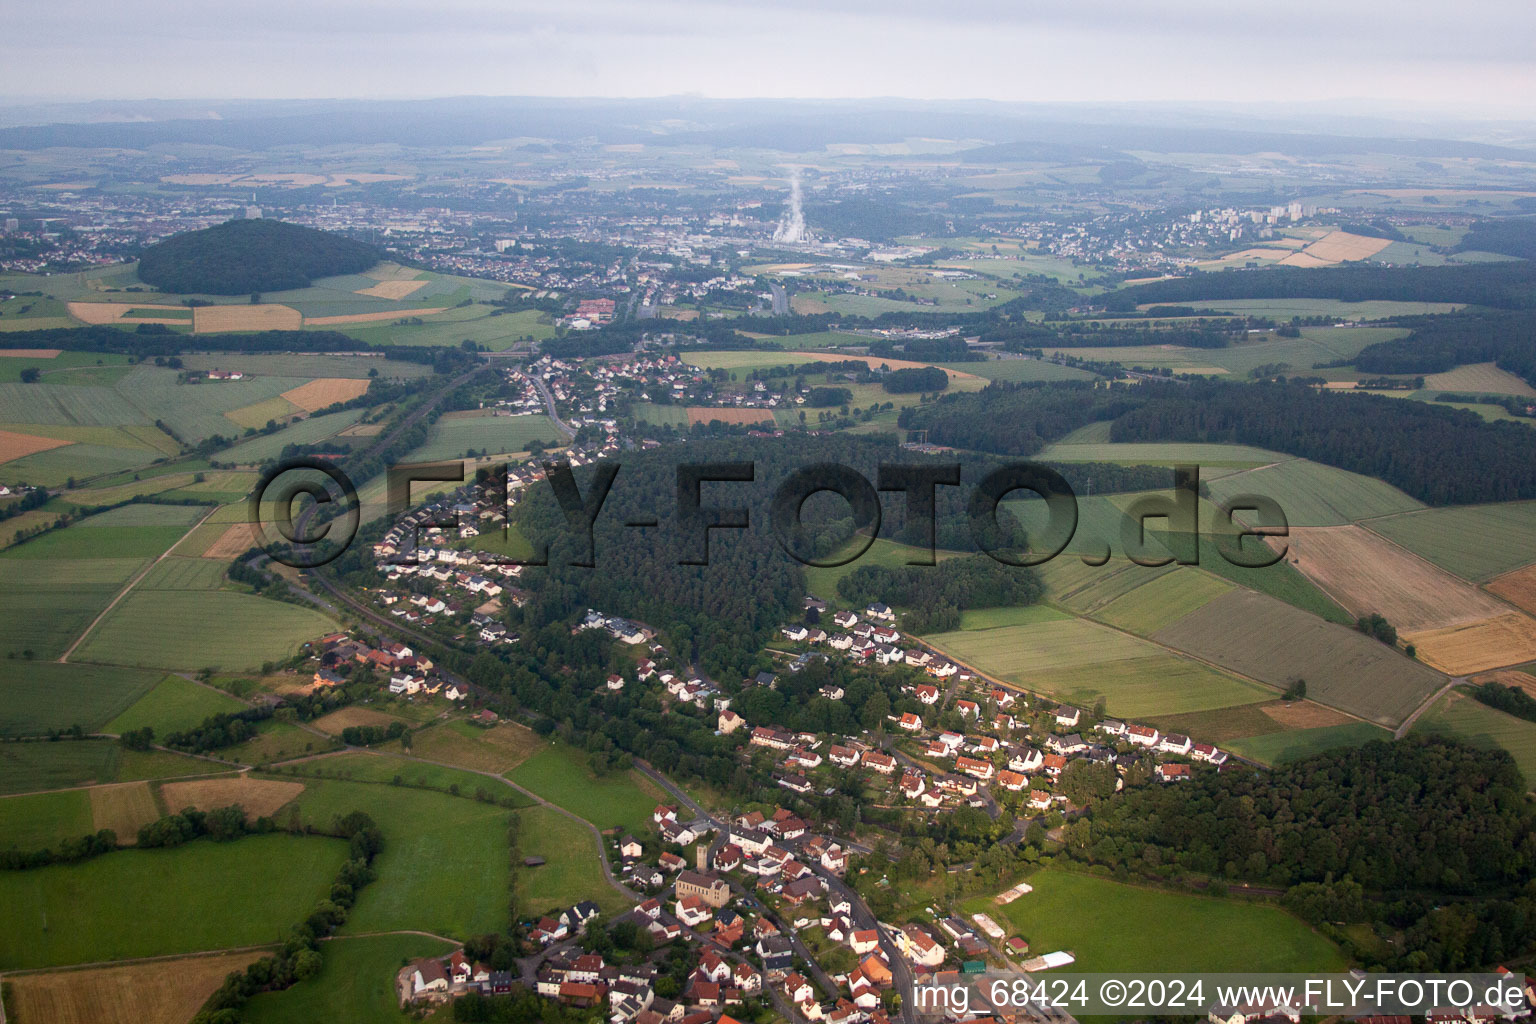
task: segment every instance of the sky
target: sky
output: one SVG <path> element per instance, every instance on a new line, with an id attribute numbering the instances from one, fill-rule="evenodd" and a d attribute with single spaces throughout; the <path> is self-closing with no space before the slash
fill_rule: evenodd
<path id="1" fill-rule="evenodd" d="M 52 99 L 415 97 L 466 95 L 792 97 L 871 97 L 1068 101 L 1312 102 L 1348 98 L 1491 116 L 1536 116 L 1536 3 L 1520 0 L 1290 0 L 1285 4 L 1230 0 L 923 0 L 562 0 L 535 4 L 519 0 L 226 0 L 171 3 L 146 0 L 16 0 L 7 6 L 0 41 L 0 97 Z"/>

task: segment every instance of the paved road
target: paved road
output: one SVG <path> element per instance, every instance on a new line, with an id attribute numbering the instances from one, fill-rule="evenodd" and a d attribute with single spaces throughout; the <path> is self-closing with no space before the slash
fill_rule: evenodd
<path id="1" fill-rule="evenodd" d="M 770 282 L 770 288 L 772 295 L 772 311 L 775 316 L 787 316 L 790 312 L 790 306 L 786 291 L 781 284 Z"/>
<path id="2" fill-rule="evenodd" d="M 1466 683 L 1465 677 L 1456 677 L 1449 680 L 1441 689 L 1437 691 L 1411 713 L 1394 732 L 1394 739 L 1401 739 L 1406 736 L 1414 724 L 1423 713 L 1434 705 L 1446 694 L 1459 685 Z"/>
<path id="3" fill-rule="evenodd" d="M 545 384 L 539 377 L 523 374 L 534 386 L 539 392 L 545 403 L 548 415 L 557 428 L 569 439 L 574 439 L 576 431 L 559 417 L 553 397 Z"/>

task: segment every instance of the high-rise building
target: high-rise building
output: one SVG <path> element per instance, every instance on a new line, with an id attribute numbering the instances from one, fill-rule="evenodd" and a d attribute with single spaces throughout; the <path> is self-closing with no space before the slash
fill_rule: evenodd
<path id="1" fill-rule="evenodd" d="M 7 217 L 4 221 L 4 231 L 8 234 L 14 234 L 19 232 L 19 219 L 14 217 Z"/>
<path id="2" fill-rule="evenodd" d="M 250 205 L 245 207 L 244 215 L 246 219 L 260 219 L 262 216 L 262 209 L 258 206 Z"/>

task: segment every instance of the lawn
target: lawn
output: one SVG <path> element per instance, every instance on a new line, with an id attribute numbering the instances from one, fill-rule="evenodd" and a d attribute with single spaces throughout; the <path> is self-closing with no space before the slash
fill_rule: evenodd
<path id="1" fill-rule="evenodd" d="M 546 415 L 500 416 L 449 413 L 433 423 L 427 443 L 409 454 L 410 461 L 429 461 L 459 458 L 472 451 L 496 454 L 524 451 L 535 441 L 548 445 L 564 443 L 565 439 Z"/>
<path id="2" fill-rule="evenodd" d="M 416 929 L 462 938 L 502 929 L 508 922 L 506 888 L 509 872 L 507 832 L 511 811 L 467 798 L 390 785 L 325 780 L 309 782 L 295 804 L 302 821 L 322 825 L 353 810 L 362 810 L 374 818 L 385 836 L 385 848 L 374 864 L 378 878 L 363 891 L 345 929 L 348 933 Z"/>
<path id="3" fill-rule="evenodd" d="M 0 798 L 0 848 L 31 851 L 48 847 L 63 839 L 80 837 L 95 832 L 89 793 L 83 789 Z"/>
<path id="4" fill-rule="evenodd" d="M 1391 739 L 1391 734 L 1387 730 L 1365 722 L 1350 723 L 1309 729 L 1284 731 L 1230 740 L 1227 744 L 1228 749 L 1242 756 L 1271 765 L 1297 760 L 1340 747 L 1359 746 L 1372 741 Z"/>
<path id="5" fill-rule="evenodd" d="M 192 670 L 209 667 L 227 670 L 250 669 L 268 661 L 280 661 L 294 654 L 302 643 L 334 630 L 334 623 L 318 611 L 250 595 L 218 591 L 135 591 L 126 596 L 90 635 L 76 653 L 77 660 Z"/>
<path id="6" fill-rule="evenodd" d="M 241 1011 L 242 1019 L 250 1024 L 287 1024 L 294 1021 L 324 1021 L 328 1024 L 373 1024 L 377 1022 L 406 1022 L 418 1019 L 401 1011 L 394 983 L 396 972 L 404 961 L 451 952 L 452 946 L 428 937 L 416 935 L 384 935 L 333 940 L 323 944 L 323 967 L 315 977 L 302 981 L 283 991 L 256 995 Z"/>
<path id="7" fill-rule="evenodd" d="M 7 906 L 7 927 L 0 931 L 0 967 L 7 970 L 278 942 L 323 899 L 348 850 L 338 839 L 273 835 L 247 837 L 227 844 L 198 840 L 176 848 L 112 853 L 77 864 L 0 873 L 0 905 Z"/>
<path id="8" fill-rule="evenodd" d="M 113 740 L 66 740 L 57 742 L 39 741 L 0 744 L 0 795 L 62 788 L 98 782 L 110 782 L 116 779 L 121 747 Z"/>
<path id="9" fill-rule="evenodd" d="M 661 799 L 653 784 L 632 772 L 596 777 L 587 769 L 583 753 L 568 747 L 551 745 L 530 757 L 508 774 L 508 778 L 545 799 L 567 809 L 602 829 L 617 827 L 636 833 L 653 829 L 652 812 Z"/>
<path id="10" fill-rule="evenodd" d="M 611 915 L 628 906 L 627 898 L 607 883 L 600 865 L 601 854 L 596 839 L 585 826 L 550 808 L 535 807 L 519 811 L 519 853 L 523 856 L 542 856 L 547 863 L 535 868 L 519 868 L 517 887 L 520 913 L 532 915 L 563 908 L 585 899 L 596 901 Z"/>
<path id="11" fill-rule="evenodd" d="M 88 730 L 96 730 L 127 709 L 151 689 L 161 677 L 161 673 L 139 669 L 69 663 L 40 662 L 0 659 L 0 736 L 36 735 L 78 724 Z"/>
<path id="12" fill-rule="evenodd" d="M 1032 954 L 1066 949 L 1076 955 L 1073 970 L 1090 972 L 1243 971 L 1338 971 L 1348 966 L 1345 958 L 1332 944 L 1282 909 L 1270 906 L 1132 886 L 1093 876 L 1047 869 L 1027 878 L 1035 890 L 1001 908 L 984 896 L 963 903 L 965 913 L 985 912 L 995 920 L 1002 918 L 1030 943 Z"/>
<path id="13" fill-rule="evenodd" d="M 147 726 L 153 728 L 157 737 L 197 725 L 210 715 L 244 709 L 246 705 L 230 696 L 207 686 L 173 675 L 167 675 L 153 689 L 107 725 L 104 731 L 118 734 Z"/>
<path id="14" fill-rule="evenodd" d="M 1473 581 L 1482 581 L 1536 560 L 1536 502 L 1511 502 L 1499 504 L 1430 509 L 1373 520 L 1365 524 L 1370 529 L 1454 574 Z"/>
<path id="15" fill-rule="evenodd" d="M 1380 480 L 1301 459 L 1292 460 L 1246 473 L 1229 475 L 1212 480 L 1209 485 L 1212 499 L 1220 503 L 1242 494 L 1265 495 L 1279 504 L 1291 526 L 1319 526 L 1344 525 L 1362 519 L 1421 509 L 1423 504 Z"/>
<path id="16" fill-rule="evenodd" d="M 1448 733 L 1467 743 L 1478 746 L 1503 748 L 1513 756 L 1530 788 L 1536 789 L 1536 724 L 1488 707 L 1465 693 L 1454 691 L 1447 695 L 1415 723 L 1414 733 Z"/>

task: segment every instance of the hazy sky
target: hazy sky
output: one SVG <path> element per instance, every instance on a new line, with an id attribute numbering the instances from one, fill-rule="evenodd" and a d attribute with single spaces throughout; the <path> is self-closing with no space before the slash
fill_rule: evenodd
<path id="1" fill-rule="evenodd" d="M 1301 0 L 1263 4 L 1238 0 L 921 0 L 758 0 L 748 3 L 695 0 L 573 0 L 535 4 L 514 0 L 228 0 L 170 3 L 149 0 L 12 0 L 0 32 L 0 95 L 60 98 L 403 97 L 462 95 L 645 96 L 690 93 L 718 96 L 985 98 L 1008 100 L 1314 101 L 1341 97 L 1411 102 L 1504 114 L 1536 114 L 1536 5 L 1527 0 Z"/>

